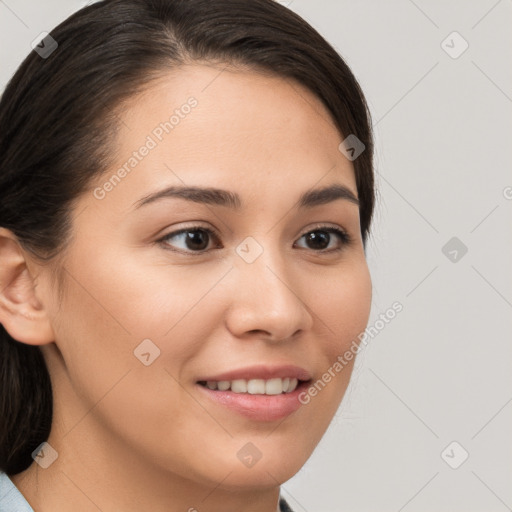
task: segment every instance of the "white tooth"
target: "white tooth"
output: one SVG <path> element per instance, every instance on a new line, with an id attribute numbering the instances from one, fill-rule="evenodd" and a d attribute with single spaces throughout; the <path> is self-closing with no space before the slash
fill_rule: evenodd
<path id="1" fill-rule="evenodd" d="M 231 384 L 231 382 L 229 381 L 219 381 L 217 384 L 218 390 L 224 391 L 229 389 Z"/>
<path id="2" fill-rule="evenodd" d="M 272 378 L 274 379 L 270 379 L 265 382 L 265 393 L 268 395 L 274 395 L 281 394 L 283 390 L 282 382 L 282 378 Z"/>
<path id="3" fill-rule="evenodd" d="M 231 383 L 231 391 L 237 393 L 246 393 L 247 391 L 247 381 L 243 379 L 239 379 L 237 380 L 233 380 Z"/>
<path id="4" fill-rule="evenodd" d="M 269 380 L 259 379 L 252 379 L 248 380 L 242 379 L 236 379 L 232 381 L 207 381 L 206 385 L 209 389 L 214 390 L 226 391 L 231 389 L 235 393 L 263 394 L 270 395 L 277 395 L 283 393 L 289 393 L 295 390 L 298 385 L 298 379 L 294 378 L 274 378 Z"/>
<path id="5" fill-rule="evenodd" d="M 265 381 L 262 379 L 252 379 L 247 382 L 247 392 L 250 394 L 264 394 L 265 392 Z"/>
<path id="6" fill-rule="evenodd" d="M 287 391 L 288 393 L 294 391 L 296 388 L 298 384 L 298 379 L 294 378 L 291 378 L 290 381 L 289 386 Z"/>

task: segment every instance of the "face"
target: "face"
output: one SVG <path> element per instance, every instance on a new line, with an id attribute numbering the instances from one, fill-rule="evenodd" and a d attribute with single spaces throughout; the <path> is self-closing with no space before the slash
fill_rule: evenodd
<path id="1" fill-rule="evenodd" d="M 80 197 L 73 212 L 73 240 L 64 253 L 66 287 L 63 299 L 42 280 L 41 293 L 45 293 L 59 357 L 50 345 L 43 347 L 55 386 L 55 416 L 67 441 L 78 443 L 91 454 L 114 453 L 116 457 L 197 482 L 233 488 L 275 485 L 293 477 L 310 455 L 337 410 L 349 381 L 353 360 L 336 372 L 332 368 L 366 326 L 371 304 L 371 283 L 361 238 L 358 206 L 354 168 L 337 148 L 343 139 L 320 101 L 297 83 L 256 73 L 195 64 L 167 76 L 124 106 L 114 149 L 115 164 Z M 305 392 L 331 368 L 332 377 L 307 400 Z M 91 456 L 82 461 L 93 468 L 99 459 Z M 331 187 L 330 192 L 310 193 Z"/>

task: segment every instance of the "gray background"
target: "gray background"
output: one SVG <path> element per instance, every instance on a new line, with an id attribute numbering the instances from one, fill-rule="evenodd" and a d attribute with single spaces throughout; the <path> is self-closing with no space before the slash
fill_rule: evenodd
<path id="1" fill-rule="evenodd" d="M 358 358 L 353 379 L 338 414 L 310 460 L 296 476 L 282 487 L 282 492 L 297 512 L 374 511 L 416 511 L 512 511 L 512 420 L 511 337 L 512 289 L 510 214 L 512 209 L 511 141 L 512 123 L 512 4 L 511 0 L 451 1 L 402 0 L 378 1 L 295 0 L 282 2 L 310 22 L 340 52 L 359 79 L 372 110 L 376 139 L 376 167 L 379 198 L 368 257 L 374 285 L 371 324 L 397 300 L 405 309 L 374 337 Z M 47 31 L 87 2 L 64 0 L 0 0 L 1 89 L 29 50 L 31 41 L 43 31 Z M 470 455 L 456 470 L 451 467 L 459 464 L 465 451 Z M 443 252 L 442 247 L 455 236 L 457 240 Z M 455 31 L 470 45 L 462 55 L 463 43 Z"/>

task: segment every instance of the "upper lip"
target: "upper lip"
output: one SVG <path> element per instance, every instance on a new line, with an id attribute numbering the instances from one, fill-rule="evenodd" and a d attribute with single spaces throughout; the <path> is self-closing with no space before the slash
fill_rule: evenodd
<path id="1" fill-rule="evenodd" d="M 250 380 L 251 379 L 261 379 L 265 380 L 275 378 L 297 378 L 298 380 L 307 381 L 311 379 L 311 374 L 305 369 L 295 365 L 282 365 L 278 366 L 260 365 L 253 366 L 232 370 L 222 373 L 203 377 L 197 380 L 200 381 L 230 381 L 240 379 Z"/>

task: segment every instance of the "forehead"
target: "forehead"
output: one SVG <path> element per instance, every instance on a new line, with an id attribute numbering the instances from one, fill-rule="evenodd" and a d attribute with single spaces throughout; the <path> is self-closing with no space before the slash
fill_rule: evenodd
<path id="1" fill-rule="evenodd" d="M 180 184 L 222 186 L 250 196 L 267 194 L 279 187 L 281 194 L 310 188 L 325 177 L 330 183 L 336 178 L 357 193 L 353 167 L 338 149 L 342 137 L 323 103 L 310 91 L 294 80 L 254 71 L 216 65 L 195 64 L 183 66 L 171 71 L 152 84 L 142 93 L 132 98 L 119 109 L 120 123 L 116 138 L 116 160 L 109 173 L 123 166 L 129 175 L 123 178 L 123 194 L 133 197 L 154 190 L 157 182 L 163 185 Z M 144 145 L 150 148 L 140 155 Z M 119 194 L 116 186 L 115 195 Z"/>

